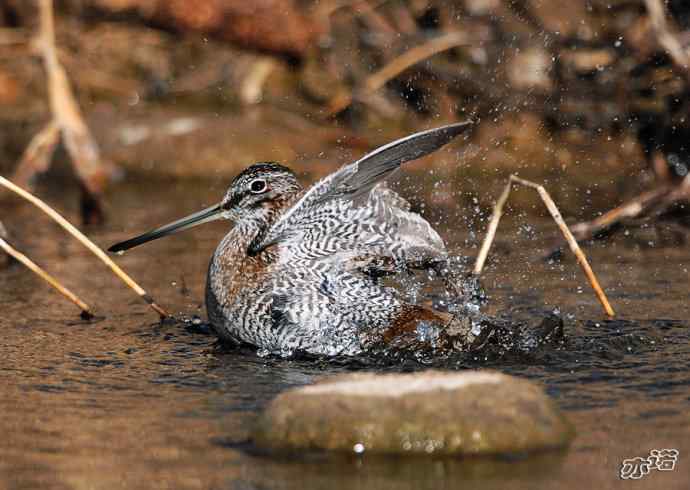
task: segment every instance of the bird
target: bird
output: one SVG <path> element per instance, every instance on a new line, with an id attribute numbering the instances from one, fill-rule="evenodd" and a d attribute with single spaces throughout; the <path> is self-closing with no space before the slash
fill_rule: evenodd
<path id="1" fill-rule="evenodd" d="M 457 293 L 461 292 L 448 266 L 449 254 L 441 237 L 422 216 L 412 211 L 404 198 L 386 186 L 385 180 L 405 163 L 436 151 L 470 128 L 472 121 L 464 121 L 415 133 L 380 147 L 329 175 L 305 189 L 291 169 L 278 163 L 268 162 L 254 163 L 237 175 L 218 204 L 110 247 L 109 252 L 121 253 L 138 245 L 217 219 L 231 220 L 234 225 L 219 243 L 210 261 L 206 283 L 206 309 L 211 328 L 223 343 L 252 345 L 258 352 L 286 357 L 299 353 L 321 356 L 356 355 L 384 345 L 410 349 L 425 346 L 468 349 L 482 341 L 480 333 L 470 318 L 406 302 L 398 290 L 382 283 L 381 278 L 420 269 L 436 270 Z"/>

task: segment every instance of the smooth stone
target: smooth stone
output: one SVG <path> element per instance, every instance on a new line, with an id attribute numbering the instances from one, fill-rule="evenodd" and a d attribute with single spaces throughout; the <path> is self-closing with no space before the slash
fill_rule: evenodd
<path id="1" fill-rule="evenodd" d="M 522 453 L 567 446 L 574 436 L 574 430 L 542 388 L 533 382 L 493 371 L 442 372 L 434 370 L 408 374 L 389 374 L 359 373 L 329 377 L 312 385 L 289 390 L 276 397 L 259 417 L 253 432 L 253 441 L 260 448 L 278 451 L 307 450 L 328 450 L 360 453 L 478 455 Z"/>

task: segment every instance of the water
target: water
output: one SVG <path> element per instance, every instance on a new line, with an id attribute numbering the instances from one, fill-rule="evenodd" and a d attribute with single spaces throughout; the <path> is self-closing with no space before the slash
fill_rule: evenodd
<path id="1" fill-rule="evenodd" d="M 15 234 L 20 247 L 82 296 L 102 319 L 90 323 L 78 320 L 78 311 L 19 266 L 0 271 L 1 336 L 0 358 L 0 488 L 190 488 L 264 489 L 361 488 L 554 488 L 607 488 L 631 484 L 617 479 L 622 459 L 648 455 L 653 448 L 676 448 L 681 452 L 675 472 L 652 472 L 639 484 L 657 488 L 686 488 L 690 472 L 690 283 L 688 248 L 651 249 L 622 235 L 613 244 L 588 246 L 591 261 L 620 316 L 608 322 L 571 256 L 560 263 L 533 262 L 539 243 L 555 229 L 550 222 L 525 218 L 505 223 L 483 279 L 489 297 L 488 312 L 530 316 L 532 309 L 559 310 L 565 321 L 566 342 L 526 354 L 493 355 L 486 358 L 461 356 L 437 362 L 434 367 L 452 369 L 488 367 L 541 382 L 576 426 L 578 435 L 570 451 L 507 460 L 378 458 L 362 455 L 335 457 L 309 454 L 279 459 L 255 452 L 247 442 L 255 414 L 272 398 L 285 389 L 310 383 L 317 377 L 353 369 L 410 370 L 426 367 L 410 360 L 382 363 L 292 360 L 257 357 L 253 352 L 231 352 L 216 347 L 214 337 L 200 333 L 198 325 L 175 323 L 158 324 L 156 315 L 77 243 L 33 209 L 20 204 L 2 216 L 6 226 Z M 203 286 L 207 262 L 226 225 L 217 223 L 149 244 L 116 259 L 163 306 L 186 317 L 203 316 Z M 102 246 L 212 204 L 223 191 L 224 182 L 148 183 L 144 186 L 130 183 L 113 188 L 108 197 L 110 220 L 107 228 L 89 233 Z M 462 219 L 447 224 L 442 234 L 459 254 L 475 255 L 477 242 Z M 50 197 L 64 209 L 71 206 L 70 192 Z"/>

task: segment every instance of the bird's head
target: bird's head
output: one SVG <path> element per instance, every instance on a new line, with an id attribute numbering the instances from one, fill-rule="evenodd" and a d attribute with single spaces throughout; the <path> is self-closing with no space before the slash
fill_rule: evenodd
<path id="1" fill-rule="evenodd" d="M 303 190 L 294 173 L 288 168 L 276 163 L 256 163 L 245 169 L 235 178 L 219 203 L 206 209 L 133 238 L 116 244 L 107 249 L 112 252 L 123 252 L 138 245 L 208 222 L 220 219 L 227 219 L 236 223 L 247 222 L 256 222 L 260 225 L 265 225 Z"/>

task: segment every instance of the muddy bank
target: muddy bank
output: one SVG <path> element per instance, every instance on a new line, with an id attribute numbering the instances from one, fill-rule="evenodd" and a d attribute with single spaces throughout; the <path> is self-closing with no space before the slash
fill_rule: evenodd
<path id="1" fill-rule="evenodd" d="M 119 108 L 100 103 L 86 117 L 104 157 L 119 167 L 119 176 L 133 179 L 188 178 L 217 180 L 225 184 L 249 164 L 260 161 L 279 161 L 296 170 L 306 182 L 325 176 L 340 165 L 354 160 L 373 148 L 415 129 L 390 128 L 384 131 L 359 132 L 342 126 L 329 126 L 280 109 L 263 106 L 222 113 L 189 108 L 154 106 Z M 631 138 L 611 140 L 605 137 L 592 141 L 576 130 L 554 137 L 533 118 L 524 115 L 507 118 L 497 123 L 480 124 L 469 137 L 434 156 L 407 165 L 398 179 L 403 186 L 411 187 L 409 197 L 418 204 L 425 202 L 444 207 L 477 206 L 489 209 L 499 194 L 509 175 L 514 173 L 545 183 L 563 210 L 571 215 L 584 216 L 596 210 L 604 210 L 641 187 L 637 176 L 644 166 L 640 148 Z M 39 124 L 11 123 L 5 151 L 15 156 L 28 137 L 28 128 L 38 128 Z M 519 189 L 511 199 L 511 206 L 518 211 L 541 214 L 544 210 L 534 193 Z M 71 174 L 64 155 L 57 153 L 57 168 L 47 177 L 65 177 Z M 12 158 L 5 158 L 3 168 L 8 173 L 13 167 Z"/>
<path id="2" fill-rule="evenodd" d="M 221 33 L 217 23 L 237 7 L 236 2 L 206 2 L 196 11 L 174 3 L 97 0 L 56 5 L 57 52 L 70 79 L 83 114 L 102 149 L 102 158 L 125 172 L 114 172 L 115 177 L 228 179 L 253 161 L 276 160 L 290 165 L 311 181 L 378 145 L 420 129 L 469 118 L 477 122 L 471 136 L 445 153 L 408 166 L 402 181 L 417 183 L 420 207 L 425 201 L 446 208 L 459 205 L 487 212 L 510 173 L 544 183 L 567 216 L 588 219 L 649 187 L 678 181 L 687 171 L 690 154 L 683 146 L 686 80 L 658 43 L 648 12 L 635 1 L 611 7 L 595 2 L 588 8 L 558 3 L 473 1 L 456 5 L 421 2 L 384 3 L 372 9 L 270 0 L 243 16 L 247 24 L 228 26 L 252 35 L 242 39 Z M 50 119 L 44 67 L 32 56 L 31 39 L 37 28 L 34 6 L 9 1 L 0 18 L 9 35 L 0 50 L 0 171 L 10 175 L 31 138 Z M 534 214 L 545 212 L 531 191 L 520 190 L 511 197 L 512 210 Z M 276 32 L 283 40 L 263 36 L 272 47 L 251 38 L 270 24 L 307 27 Z M 70 172 L 64 153 L 57 152 L 57 169 L 47 180 Z M 673 6 L 669 22 L 682 22 L 684 11 Z"/>

